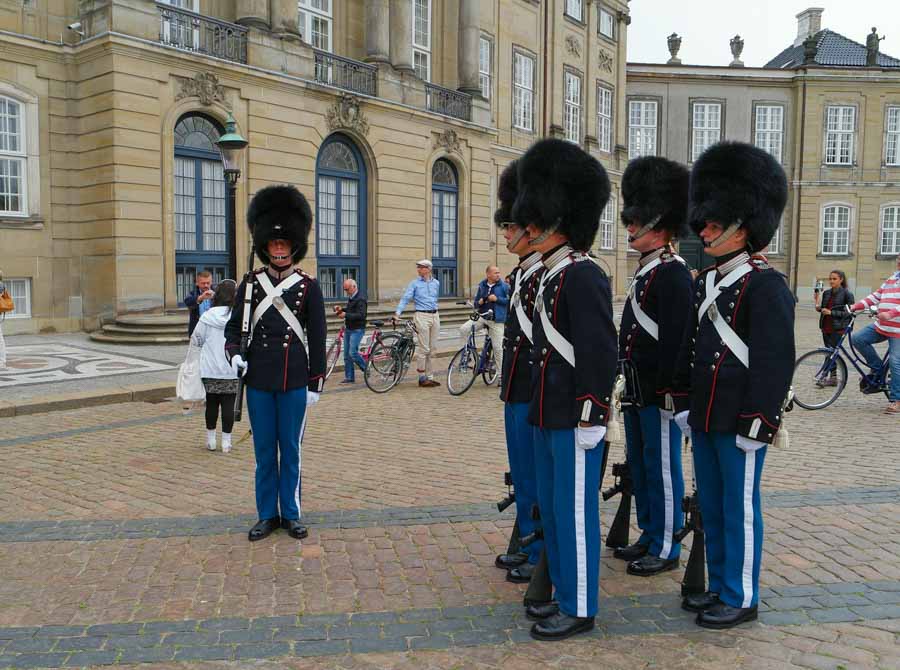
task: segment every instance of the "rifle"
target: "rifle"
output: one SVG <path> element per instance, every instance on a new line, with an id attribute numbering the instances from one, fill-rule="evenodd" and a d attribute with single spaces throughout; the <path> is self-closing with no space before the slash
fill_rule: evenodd
<path id="1" fill-rule="evenodd" d="M 247 268 L 247 272 L 244 279 L 245 283 L 245 288 L 243 304 L 243 315 L 240 348 L 240 356 L 246 363 L 249 348 L 250 338 L 250 314 L 252 299 L 252 292 L 253 264 L 254 251 L 251 244 L 251 250 L 248 259 Z M 238 383 L 234 408 L 234 415 L 235 421 L 240 422 L 242 418 L 243 399 L 244 391 L 244 371 L 242 371 L 238 378 Z"/>
<path id="2" fill-rule="evenodd" d="M 601 493 L 603 501 L 607 501 L 617 495 L 621 494 L 620 502 L 613 522 L 609 530 L 605 544 L 609 547 L 614 548 L 627 546 L 629 542 L 631 508 L 633 492 L 633 482 L 627 460 L 623 463 L 614 463 L 612 467 L 612 474 L 616 479 L 614 486 Z"/>
<path id="3" fill-rule="evenodd" d="M 538 562 L 535 566 L 524 597 L 524 604 L 549 602 L 552 598 L 553 587 L 549 571 L 549 564 L 545 545 L 541 550 Z M 535 541 L 543 539 L 544 535 L 542 527 L 537 527 L 534 532 L 521 538 L 521 546 L 527 546 Z M 532 510 L 532 518 L 536 521 L 540 521 L 540 511 L 536 504 Z"/>
<path id="4" fill-rule="evenodd" d="M 507 496 L 497 503 L 497 508 L 499 512 L 503 512 L 515 502 L 515 493 L 513 488 L 514 484 L 510 472 L 504 472 L 504 482 L 508 489 Z M 506 554 L 514 554 L 521 551 L 519 523 L 517 518 L 514 524 L 511 534 Z"/>
<path id="5" fill-rule="evenodd" d="M 682 500 L 682 509 L 685 515 L 683 528 L 673 535 L 674 542 L 681 543 L 686 536 L 692 532 L 694 533 L 690 554 L 682 582 L 681 591 L 682 595 L 698 594 L 706 592 L 705 569 L 705 536 L 697 490 L 695 482 L 693 493 Z M 685 438 L 686 445 L 689 438 Z"/>

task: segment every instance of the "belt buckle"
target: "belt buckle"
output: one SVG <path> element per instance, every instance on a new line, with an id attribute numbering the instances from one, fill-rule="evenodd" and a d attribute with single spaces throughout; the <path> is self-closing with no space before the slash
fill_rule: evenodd
<path id="1" fill-rule="evenodd" d="M 284 300 L 280 294 L 272 299 L 272 303 L 278 311 L 282 310 L 285 306 Z"/>
<path id="2" fill-rule="evenodd" d="M 711 321 L 714 322 L 719 318 L 719 314 L 715 301 L 708 307 L 707 314 Z"/>

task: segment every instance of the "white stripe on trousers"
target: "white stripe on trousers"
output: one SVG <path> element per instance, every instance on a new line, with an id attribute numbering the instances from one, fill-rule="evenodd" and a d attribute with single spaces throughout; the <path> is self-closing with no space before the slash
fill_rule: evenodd
<path id="1" fill-rule="evenodd" d="M 666 414 L 660 411 L 660 432 L 661 464 L 664 498 L 664 511 L 665 515 L 663 541 L 660 558 L 668 559 L 672 549 L 674 518 L 674 506 L 671 468 L 670 439 L 670 424 Z"/>
<path id="2" fill-rule="evenodd" d="M 585 474 L 586 454 L 585 450 L 575 445 L 575 465 L 574 498 L 576 561 L 576 617 L 587 617 L 587 569 L 585 519 Z"/>
<path id="3" fill-rule="evenodd" d="M 744 452 L 745 460 L 743 496 L 743 515 L 744 549 L 742 572 L 742 588 L 744 596 L 742 604 L 743 609 L 750 607 L 753 597 L 754 527 L 753 495 L 755 474 L 755 451 Z"/>
<path id="4" fill-rule="evenodd" d="M 302 514 L 300 504 L 300 485 L 302 477 L 301 459 L 302 453 L 302 443 L 309 412 L 309 406 L 304 408 L 304 415 L 298 438 L 298 470 L 297 483 L 295 487 L 294 499 L 298 512 L 298 519 L 302 517 Z"/>

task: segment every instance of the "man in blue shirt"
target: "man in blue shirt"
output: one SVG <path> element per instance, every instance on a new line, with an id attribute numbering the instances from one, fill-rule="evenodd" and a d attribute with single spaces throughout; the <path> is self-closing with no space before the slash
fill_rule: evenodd
<path id="1" fill-rule="evenodd" d="M 416 327 L 418 339 L 417 352 L 417 369 L 420 387 L 435 387 L 441 384 L 434 379 L 432 361 L 436 351 L 440 327 L 438 311 L 439 281 L 432 276 L 432 262 L 426 258 L 416 263 L 418 278 L 410 282 L 400 301 L 396 310 L 396 318 L 400 317 L 407 304 L 412 299 L 415 309 L 414 323 Z"/>
<path id="2" fill-rule="evenodd" d="M 464 339 L 468 337 L 473 328 L 477 330 L 487 328 L 491 339 L 493 354 L 497 371 L 502 370 L 503 336 L 509 301 L 509 286 L 502 280 L 499 268 L 495 266 L 487 266 L 486 271 L 486 278 L 480 282 L 473 301 L 474 309 L 480 313 L 490 312 L 490 316 L 467 321 L 459 328 Z"/>

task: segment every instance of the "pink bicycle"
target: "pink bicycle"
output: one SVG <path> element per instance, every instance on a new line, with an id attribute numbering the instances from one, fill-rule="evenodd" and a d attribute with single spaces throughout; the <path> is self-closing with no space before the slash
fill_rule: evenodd
<path id="1" fill-rule="evenodd" d="M 367 366 L 372 358 L 374 351 L 378 350 L 390 352 L 393 341 L 400 338 L 400 334 L 395 332 L 382 333 L 381 329 L 385 323 L 381 320 L 371 321 L 374 329 L 367 345 L 360 353 Z M 342 325 L 326 353 L 326 380 L 330 377 L 341 357 L 344 344 L 345 327 Z"/>

